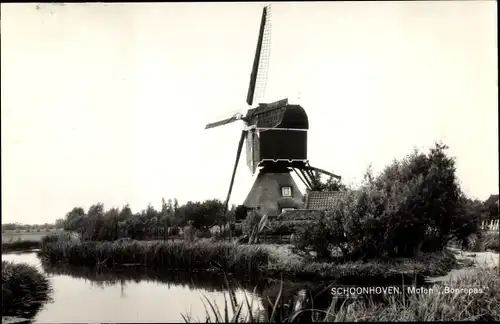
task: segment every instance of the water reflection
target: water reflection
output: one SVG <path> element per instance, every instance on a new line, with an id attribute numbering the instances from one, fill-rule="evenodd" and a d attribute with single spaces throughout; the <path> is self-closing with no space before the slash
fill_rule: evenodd
<path id="1" fill-rule="evenodd" d="M 219 307 L 224 307 L 224 277 L 211 272 L 162 272 L 145 268 L 139 268 L 117 271 L 106 269 L 99 271 L 89 268 L 49 264 L 41 259 L 34 253 L 4 255 L 2 259 L 17 262 L 24 262 L 35 266 L 48 274 L 53 288 L 53 302 L 46 304 L 34 319 L 36 323 L 49 323 L 60 322 L 71 323 L 94 322 L 121 322 L 125 323 L 140 322 L 183 322 L 182 314 L 191 314 L 193 320 L 199 319 L 206 322 L 204 305 L 202 301 L 202 294 Z M 238 281 L 242 288 L 236 290 L 236 298 L 239 303 L 244 301 L 244 292 L 258 300 L 250 291 L 243 288 L 255 285 L 253 283 Z M 260 302 L 254 302 L 254 310 L 261 307 Z M 237 279 L 229 277 L 230 284 L 236 284 Z"/>
<path id="2" fill-rule="evenodd" d="M 169 288 L 172 286 L 179 286 L 191 290 L 197 290 L 202 289 L 209 292 L 220 292 L 225 291 L 227 286 L 223 275 L 219 272 L 207 271 L 176 271 L 162 270 L 145 267 L 136 267 L 116 269 L 102 268 L 98 269 L 89 267 L 79 266 L 73 266 L 65 264 L 52 264 L 41 258 L 41 268 L 50 276 L 64 275 L 83 280 L 91 284 L 101 288 L 117 285 L 125 285 L 128 283 L 151 283 L 164 284 Z M 226 276 L 228 283 L 232 286 L 239 286 L 252 291 L 254 287 L 258 287 L 257 291 L 261 291 L 264 282 L 250 281 L 246 278 L 236 278 L 232 276 Z"/>
<path id="3" fill-rule="evenodd" d="M 144 267 L 117 269 L 79 267 L 62 264 L 52 264 L 38 257 L 36 253 L 3 255 L 4 260 L 27 263 L 35 266 L 48 275 L 53 286 L 53 302 L 45 305 L 35 318 L 36 323 L 117 322 L 129 323 L 146 322 L 184 322 L 182 314 L 191 314 L 193 320 L 206 321 L 206 312 L 202 294 L 212 301 L 223 310 L 226 298 L 230 304 L 228 296 L 224 297 L 227 287 L 223 274 L 207 271 L 195 272 L 191 271 L 175 272 Z M 313 308 L 326 310 L 332 301 L 331 288 L 338 285 L 355 286 L 397 286 L 401 287 L 411 285 L 416 279 L 418 287 L 423 285 L 422 278 L 403 277 L 399 275 L 388 277 L 345 277 L 335 282 L 330 281 L 313 283 L 288 281 L 282 282 L 268 279 L 257 282 L 230 276 L 227 279 L 232 287 L 242 287 L 236 291 L 236 300 L 241 303 L 245 300 L 244 293 L 258 301 L 254 305 L 254 310 L 262 309 L 269 314 L 273 312 L 273 306 L 268 302 L 274 303 L 279 295 L 283 298 L 283 303 L 279 303 L 277 311 L 281 319 L 287 318 L 300 301 L 303 308 Z M 361 298 L 384 302 L 383 296 L 370 296 Z M 251 294 L 256 286 L 256 295 Z M 229 317 L 232 312 L 229 306 Z"/>

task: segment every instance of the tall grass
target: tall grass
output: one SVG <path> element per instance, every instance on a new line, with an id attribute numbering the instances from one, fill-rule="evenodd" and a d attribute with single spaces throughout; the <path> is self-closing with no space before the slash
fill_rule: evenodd
<path id="1" fill-rule="evenodd" d="M 371 302 L 367 304 L 359 303 L 354 303 L 339 313 L 346 316 L 351 321 L 477 321 L 500 321 L 500 277 L 497 269 L 486 269 L 482 268 L 472 273 L 464 274 L 455 282 L 440 283 L 432 287 L 434 292 L 427 294 L 410 294 L 405 300 L 395 295 L 387 296 L 387 302 L 383 304 L 378 304 Z M 482 288 L 484 293 L 468 293 L 464 292 L 450 293 L 444 293 L 446 288 Z M 326 320 L 331 320 L 336 314 L 331 314 Z"/>
<path id="2" fill-rule="evenodd" d="M 15 316 L 29 318 L 34 317 L 43 304 L 49 300 L 50 287 L 49 282 L 45 275 L 39 272 L 35 267 L 25 264 L 17 264 L 10 262 L 2 261 L 2 316 Z"/>
<path id="3" fill-rule="evenodd" d="M 231 285 L 224 274 L 225 284 L 227 291 L 223 291 L 224 301 L 224 307 L 222 313 L 219 306 L 214 302 L 209 300 L 205 295 L 202 295 L 202 302 L 205 308 L 205 320 L 208 324 L 210 322 L 221 323 L 243 323 L 247 322 L 251 323 L 260 321 L 261 309 L 258 302 L 255 302 L 256 288 L 254 289 L 253 294 L 249 297 L 238 285 L 236 289 Z M 195 322 L 191 314 L 181 314 L 185 322 L 190 323 Z M 244 301 L 240 303 L 237 298 L 237 290 L 243 293 Z M 255 317 L 255 313 L 257 313 L 257 317 Z"/>
<path id="4" fill-rule="evenodd" d="M 243 272 L 250 275 L 257 272 L 268 264 L 269 255 L 267 251 L 259 246 L 243 245 L 227 242 L 213 242 L 206 240 L 201 240 L 193 242 L 180 241 L 151 241 L 147 242 L 131 241 L 98 242 L 86 241 L 81 242 L 76 240 L 71 241 L 66 239 L 48 238 L 42 244 L 41 252 L 52 262 L 63 261 L 73 265 L 102 266 L 112 267 L 122 265 L 145 265 L 151 267 L 192 270 L 223 270 L 229 273 L 239 273 Z"/>
<path id="5" fill-rule="evenodd" d="M 482 268 L 472 273 L 462 275 L 457 282 L 438 283 L 433 286 L 431 293 L 391 295 L 387 295 L 384 302 L 376 302 L 372 300 L 365 301 L 356 299 L 351 301 L 334 299 L 326 310 L 303 309 L 294 311 L 284 315 L 276 311 L 283 302 L 282 288 L 275 302 L 271 306 L 269 314 L 261 314 L 254 315 L 251 311 L 245 318 L 220 316 L 229 312 L 227 303 L 224 310 L 218 309 L 216 305 L 207 300 L 208 306 L 206 312 L 207 321 L 218 322 L 257 322 L 261 321 L 268 322 L 293 322 L 307 320 L 313 322 L 323 322 L 346 321 L 352 322 L 381 321 L 389 322 L 410 321 L 500 321 L 500 279 L 498 269 L 488 269 Z M 450 293 L 444 293 L 446 287 L 457 288 L 482 288 L 484 292 L 475 294 L 466 292 Z M 244 306 L 231 304 L 233 314 Z M 247 310 L 251 309 L 250 302 L 246 299 Z M 187 323 L 191 318 L 184 316 Z M 301 317 L 307 313 L 308 318 Z"/>

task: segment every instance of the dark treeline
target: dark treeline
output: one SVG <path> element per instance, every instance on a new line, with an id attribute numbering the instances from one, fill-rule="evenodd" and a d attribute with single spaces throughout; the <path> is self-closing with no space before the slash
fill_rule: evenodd
<path id="1" fill-rule="evenodd" d="M 138 240 L 165 239 L 178 235 L 182 227 L 189 225 L 194 229 L 196 234 L 202 236 L 207 235 L 211 228 L 215 226 L 219 228 L 221 232 L 225 229 L 227 224 L 242 218 L 242 208 L 233 205 L 226 213 L 223 212 L 224 206 L 220 200 L 215 199 L 198 202 L 189 201 L 181 206 L 176 199 L 162 199 L 162 205 L 161 210 L 156 210 L 151 204 L 145 209 L 134 214 L 128 204 L 121 208 L 113 208 L 106 210 L 101 202 L 93 205 L 86 211 L 80 207 L 76 207 L 66 214 L 65 218 L 57 221 L 62 224 L 65 230 L 77 232 L 86 240 L 115 240 L 121 238 L 128 238 Z"/>

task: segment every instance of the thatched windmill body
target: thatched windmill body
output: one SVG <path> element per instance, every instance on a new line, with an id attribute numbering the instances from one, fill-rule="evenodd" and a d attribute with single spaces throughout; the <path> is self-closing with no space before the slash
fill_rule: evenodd
<path id="1" fill-rule="evenodd" d="M 225 119 L 206 125 L 206 129 L 217 127 L 237 121 L 243 121 L 244 127 L 241 133 L 236 154 L 236 158 L 225 204 L 226 210 L 231 194 L 237 168 L 244 142 L 246 141 L 246 162 L 253 176 L 258 170 L 258 175 L 243 204 L 249 208 L 263 208 L 269 216 L 276 216 L 284 210 L 302 208 L 303 204 L 303 196 L 291 175 L 293 170 L 308 189 L 312 187 L 313 172 L 322 173 L 341 179 L 340 177 L 324 170 L 310 166 L 307 156 L 307 132 L 309 128 L 309 122 L 305 110 L 299 105 L 289 104 L 288 98 L 271 103 L 259 103 L 257 107 L 249 109 Z M 267 71 L 269 63 L 271 34 L 270 9 L 267 5 L 263 10 L 256 52 L 254 60 L 246 102 L 250 108 L 256 99 L 264 96 L 267 79 Z"/>

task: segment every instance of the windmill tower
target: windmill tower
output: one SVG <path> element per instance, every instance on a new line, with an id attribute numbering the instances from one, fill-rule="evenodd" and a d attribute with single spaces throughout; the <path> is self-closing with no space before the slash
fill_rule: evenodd
<path id="1" fill-rule="evenodd" d="M 300 179 L 310 190 L 312 185 L 313 172 L 320 172 L 340 179 L 340 177 L 329 172 L 310 166 L 307 157 L 307 132 L 309 128 L 308 118 L 304 109 L 299 105 L 288 104 L 288 98 L 271 103 L 259 103 L 257 107 L 248 109 L 244 112 L 237 113 L 229 118 L 207 124 L 205 129 L 213 128 L 241 120 L 244 124 L 239 141 L 233 171 L 225 204 L 226 211 L 234 183 L 235 176 L 243 145 L 246 139 L 246 162 L 253 176 L 258 169 L 258 175 L 243 204 L 248 208 L 262 208 L 270 216 L 278 216 L 283 210 L 303 208 L 303 196 L 291 175 L 292 169 Z M 264 97 L 269 63 L 271 34 L 270 7 L 266 5 L 263 9 L 256 52 L 254 60 L 246 102 L 249 107 Z"/>

